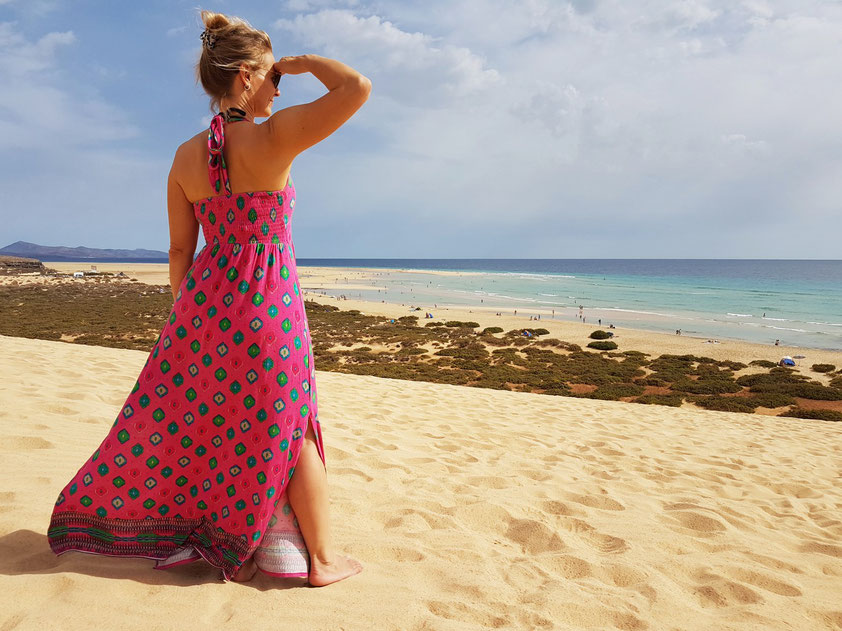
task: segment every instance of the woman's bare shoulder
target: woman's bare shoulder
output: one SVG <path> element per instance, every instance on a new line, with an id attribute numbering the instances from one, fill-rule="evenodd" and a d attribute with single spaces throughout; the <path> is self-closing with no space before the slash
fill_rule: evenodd
<path id="1" fill-rule="evenodd" d="M 207 150 L 207 130 L 203 130 L 181 143 L 176 149 L 173 161 L 174 166 L 193 162 L 197 155 Z"/>

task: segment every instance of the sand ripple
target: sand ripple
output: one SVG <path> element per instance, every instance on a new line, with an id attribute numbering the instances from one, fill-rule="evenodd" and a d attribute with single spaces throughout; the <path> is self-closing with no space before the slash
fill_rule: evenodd
<path id="1" fill-rule="evenodd" d="M 317 591 L 260 576 L 251 584 L 217 584 L 215 570 L 199 563 L 159 573 L 147 559 L 112 559 L 76 554 L 56 558 L 48 549 L 44 533 L 57 492 L 103 439 L 146 358 L 146 353 L 0 336 L 0 392 L 3 429 L 0 504 L 3 629 L 38 629 L 73 616 L 72 628 L 140 628 L 207 627 L 299 624 L 314 629 L 700 629 L 842 629 L 842 424 L 496 391 L 317 372 L 330 487 L 332 523 L 337 544 L 366 565 L 360 576 Z M 105 593 L 121 606 L 102 610 L 101 597 Z M 190 608 L 184 608 L 185 592 L 172 586 L 189 586 Z"/>

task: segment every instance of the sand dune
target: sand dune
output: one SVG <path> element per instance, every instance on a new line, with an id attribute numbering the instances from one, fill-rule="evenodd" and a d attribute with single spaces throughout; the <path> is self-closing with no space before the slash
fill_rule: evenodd
<path id="1" fill-rule="evenodd" d="M 106 434 L 148 354 L 141 352 L 0 336 L 2 490 L 0 494 L 0 629 L 153 629 L 236 628 L 381 629 L 842 629 L 842 424 L 509 392 L 318 372 L 320 416 L 324 433 L 336 541 L 366 566 L 361 575 L 325 588 L 308 588 L 302 579 L 278 580 L 259 574 L 250 584 L 221 583 L 214 568 L 200 562 L 166 571 L 152 570 L 152 560 L 109 558 L 72 552 L 59 557 L 50 552 L 45 533 L 56 494 Z"/>

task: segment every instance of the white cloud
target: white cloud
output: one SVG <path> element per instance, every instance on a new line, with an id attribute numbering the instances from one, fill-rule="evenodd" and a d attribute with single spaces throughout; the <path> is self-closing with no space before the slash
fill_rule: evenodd
<path id="1" fill-rule="evenodd" d="M 575 229 L 577 216 L 624 226 L 624 233 L 639 231 L 648 250 L 655 225 L 687 223 L 716 236 L 736 225 L 747 232 L 730 243 L 750 242 L 762 207 L 764 222 L 790 234 L 802 229 L 790 201 L 798 197 L 822 214 L 841 207 L 842 185 L 833 180 L 837 169 L 824 166 L 842 139 L 834 104 L 842 100 L 842 66 L 837 41 L 842 22 L 842 7 L 819 2 L 694 0 L 581 0 L 572 4 L 550 0 L 465 0 L 424 4 L 388 2 L 347 11 L 309 3 L 302 10 L 320 8 L 317 12 L 278 21 L 275 26 L 306 49 L 345 61 L 373 79 L 373 96 L 351 124 L 385 140 L 387 157 L 364 155 L 355 164 L 356 179 L 375 178 L 383 205 L 444 222 L 458 234 L 479 220 L 502 227 L 521 220 L 546 225 L 561 221 Z M 427 203 L 431 182 L 441 203 Z M 552 250 L 526 250 L 532 255 L 554 256 Z"/>
<path id="2" fill-rule="evenodd" d="M 73 44 L 76 40 L 72 31 L 48 33 L 35 42 L 30 42 L 21 34 L 15 30 L 16 22 L 0 22 L 0 52 L 5 60 L 0 69 L 4 75 L 19 76 L 47 68 L 54 61 L 56 49 L 61 46 Z"/>
<path id="3" fill-rule="evenodd" d="M 287 0 L 286 5 L 287 10 L 292 11 L 311 11 L 326 8 L 332 8 L 340 6 L 345 7 L 355 7 L 360 5 L 359 0 Z"/>
<path id="4" fill-rule="evenodd" d="M 158 161 L 139 157 L 123 142 L 139 135 L 139 129 L 131 123 L 128 115 L 100 96 L 90 81 L 80 83 L 77 76 L 67 71 L 62 59 L 62 49 L 78 43 L 72 31 L 48 33 L 32 41 L 16 29 L 16 23 L 0 23 L 0 55 L 5 60 L 0 69 L 0 81 L 5 86 L 0 95 L 0 149 L 16 159 L 4 167 L 4 209 L 25 208 L 27 213 L 5 213 L 3 219 L 9 234 L 26 234 L 26 222 L 38 222 L 28 226 L 35 231 L 28 240 L 73 245 L 67 238 L 75 239 L 83 232 L 104 248 L 105 241 L 142 217 L 126 217 L 127 206 L 118 202 L 130 191 L 134 202 L 147 198 L 158 207 L 165 180 L 158 189 L 144 185 L 161 169 Z M 99 76 L 114 72 L 93 61 L 90 67 Z M 98 227 L 91 236 L 90 225 Z"/>
<path id="5" fill-rule="evenodd" d="M 392 98 L 410 106 L 423 107 L 444 107 L 461 98 L 484 92 L 500 84 L 501 80 L 497 70 L 487 68 L 483 58 L 465 47 L 439 42 L 437 38 L 425 33 L 405 31 L 378 16 L 358 17 L 348 10 L 325 9 L 319 12 L 276 21 L 274 27 L 291 34 L 308 46 L 322 51 L 325 56 L 342 58 L 355 67 L 364 68 L 366 75 L 377 81 L 379 97 Z"/>
<path id="6" fill-rule="evenodd" d="M 138 129 L 127 122 L 125 114 L 98 96 L 93 88 L 87 87 L 79 96 L 73 92 L 75 81 L 67 81 L 61 70 L 59 48 L 77 43 L 72 31 L 47 33 L 34 42 L 28 40 L 14 28 L 16 23 L 0 23 L 0 55 L 5 60 L 0 69 L 0 80 L 5 88 L 0 94 L 0 107 L 4 113 L 0 122 L 5 132 L 0 137 L 0 150 L 47 150 L 56 146 L 69 148 L 130 138 L 138 135 Z M 94 64 L 94 68 L 100 75 L 103 71 L 101 65 Z M 41 80 L 31 80 L 37 74 Z"/>

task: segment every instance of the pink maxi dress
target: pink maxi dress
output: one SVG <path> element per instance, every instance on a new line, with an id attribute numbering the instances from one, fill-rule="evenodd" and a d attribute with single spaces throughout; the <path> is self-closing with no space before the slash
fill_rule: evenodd
<path id="1" fill-rule="evenodd" d="M 309 556 L 286 492 L 303 445 L 308 422 L 312 422 L 320 457 L 326 463 L 318 413 L 312 340 L 299 284 L 291 228 L 296 193 L 290 177 L 282 190 L 232 194 L 223 151 L 226 118 L 222 112 L 213 118 L 208 133 L 210 181 L 218 195 L 194 202 L 194 212 L 207 241 L 181 283 L 172 310 L 126 400 L 105 438 L 58 495 L 47 533 L 50 546 L 57 555 L 72 550 L 96 554 L 156 559 L 156 570 L 202 559 L 222 570 L 222 579 L 228 582 L 253 554 L 260 570 L 275 576 L 308 576 Z"/>

